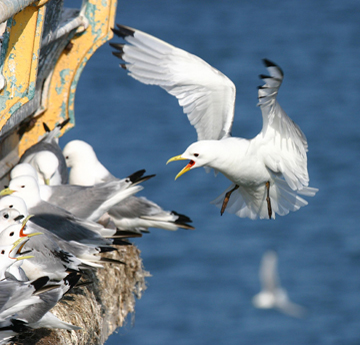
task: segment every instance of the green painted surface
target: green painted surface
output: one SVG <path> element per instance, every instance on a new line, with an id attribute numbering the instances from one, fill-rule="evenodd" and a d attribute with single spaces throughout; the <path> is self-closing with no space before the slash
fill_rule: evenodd
<path id="1" fill-rule="evenodd" d="M 70 73 L 70 69 L 64 69 L 58 74 L 60 74 L 60 78 L 61 84 L 60 86 L 55 87 L 56 92 L 60 95 L 63 91 L 63 89 L 66 83 L 66 78 Z"/>

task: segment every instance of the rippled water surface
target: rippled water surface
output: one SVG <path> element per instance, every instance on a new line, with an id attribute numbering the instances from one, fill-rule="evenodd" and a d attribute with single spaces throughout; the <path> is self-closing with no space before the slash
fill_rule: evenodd
<path id="1" fill-rule="evenodd" d="M 208 203 L 223 191 L 229 184 L 225 178 L 196 169 L 174 182 L 174 177 L 183 165 L 174 163 L 166 167 L 165 162 L 172 156 L 182 153 L 189 144 L 196 140 L 196 134 L 175 99 L 159 88 L 143 85 L 127 76 L 125 71 L 118 68 L 118 60 L 111 55 L 111 49 L 107 43 L 97 51 L 84 70 L 78 86 L 75 104 L 76 127 L 62 138 L 61 145 L 73 139 L 82 139 L 92 144 L 100 159 L 114 175 L 121 177 L 143 168 L 157 177 L 145 183 L 144 195 L 170 210 L 175 210 L 191 217 L 196 230 L 171 232 L 155 229 L 135 242 L 141 250 L 145 267 L 153 275 L 148 280 L 148 289 L 137 303 L 134 322 L 129 318 L 125 327 L 110 337 L 106 344 L 156 345 L 205 344 L 360 344 L 360 182 L 360 138 L 358 105 L 360 100 L 360 2 L 353 0 L 331 1 L 294 0 L 282 1 L 203 1 L 197 0 L 149 1 L 118 2 L 117 22 L 140 29 L 199 56 L 231 78 L 238 88 L 233 135 L 251 138 L 261 130 L 261 111 L 256 107 L 257 99 L 258 74 L 266 73 L 261 61 L 265 57 L 274 61 L 282 67 L 285 77 L 278 99 L 284 109 L 306 134 L 309 143 L 308 162 L 310 185 L 321 189 L 314 198 L 309 198 L 309 205 L 296 212 L 272 221 L 253 221 L 226 214 L 221 217 L 218 209 Z M 295 319 L 273 310 L 259 310 L 252 307 L 251 299 L 259 290 L 258 268 L 263 252 L 274 248 L 279 254 L 279 275 L 292 300 L 306 307 L 308 312 L 304 319 Z"/>

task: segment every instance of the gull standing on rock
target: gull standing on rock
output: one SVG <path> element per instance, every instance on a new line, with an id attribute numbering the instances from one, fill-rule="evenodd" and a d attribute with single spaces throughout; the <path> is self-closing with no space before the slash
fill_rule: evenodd
<path id="1" fill-rule="evenodd" d="M 117 24 L 117 29 L 113 29 L 114 33 L 123 38 L 129 45 L 111 44 L 117 51 L 113 54 L 127 63 L 119 65 L 129 71 L 130 76 L 144 84 L 158 85 L 177 98 L 188 118 L 197 131 L 198 141 L 189 146 L 184 153 L 171 158 L 167 161 L 190 160 L 189 164 L 178 173 L 177 178 L 189 170 L 199 167 L 212 168 L 226 176 L 232 183 L 228 189 L 212 203 L 221 208 L 221 215 L 225 210 L 240 217 L 259 218 L 275 218 L 275 214 L 284 215 L 308 204 L 300 195 L 314 196 L 317 190 L 308 186 L 309 180 L 307 168 L 307 140 L 301 130 L 286 114 L 280 106 L 276 99 L 278 91 L 283 79 L 283 72 L 277 65 L 267 59 L 263 60 L 269 74 L 260 76 L 265 83 L 258 91 L 259 105 L 262 111 L 263 125 L 261 132 L 251 140 L 230 136 L 233 122 L 236 90 L 234 85 L 230 79 L 198 57 L 138 30 Z"/>

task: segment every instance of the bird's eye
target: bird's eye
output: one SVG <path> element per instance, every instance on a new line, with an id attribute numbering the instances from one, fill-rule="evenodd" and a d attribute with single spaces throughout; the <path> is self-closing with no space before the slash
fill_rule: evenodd
<path id="1" fill-rule="evenodd" d="M 197 153 L 195 153 L 194 156 L 197 157 L 200 155 Z"/>
<path id="2" fill-rule="evenodd" d="M 13 205 L 9 205 L 9 208 L 13 208 Z"/>
<path id="3" fill-rule="evenodd" d="M 1 253 L 3 256 L 5 254 L 5 250 L 2 250 Z"/>
<path id="4" fill-rule="evenodd" d="M 25 188 L 25 185 L 22 185 L 21 188 Z"/>
<path id="5" fill-rule="evenodd" d="M 4 214 L 4 218 L 7 219 L 9 218 L 9 214 L 5 213 L 7 214 Z"/>
<path id="6" fill-rule="evenodd" d="M 65 156 L 65 159 L 69 159 L 69 156 Z"/>
<path id="7" fill-rule="evenodd" d="M 14 236 L 14 231 L 11 231 L 13 232 L 9 232 L 11 233 L 8 235 L 13 236 Z"/>

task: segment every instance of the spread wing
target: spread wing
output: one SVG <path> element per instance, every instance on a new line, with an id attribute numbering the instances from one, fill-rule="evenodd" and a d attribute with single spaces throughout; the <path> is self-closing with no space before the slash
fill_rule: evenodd
<path id="1" fill-rule="evenodd" d="M 117 24 L 118 29 L 112 30 L 130 44 L 125 45 L 117 44 L 110 44 L 118 50 L 113 54 L 126 62 L 120 66 L 129 71 L 129 75 L 145 84 L 158 85 L 177 98 L 184 111 L 187 115 L 190 122 L 196 129 L 199 140 L 221 139 L 230 135 L 233 120 L 236 90 L 234 84 L 223 74 L 198 57 L 143 32 Z"/>
<path id="2" fill-rule="evenodd" d="M 277 173 L 281 173 L 284 177 L 286 181 L 293 190 L 301 190 L 304 186 L 308 186 L 309 179 L 307 168 L 307 157 L 306 153 L 308 147 L 306 138 L 301 130 L 287 115 L 276 100 L 278 91 L 283 79 L 283 72 L 277 65 L 268 60 L 264 59 L 264 63 L 270 75 L 268 76 L 263 75 L 259 76 L 264 80 L 265 85 L 259 87 L 258 96 L 263 119 L 263 125 L 262 130 L 258 136 L 258 140 L 262 140 L 267 145 L 263 145 L 265 162 L 268 168 Z"/>

